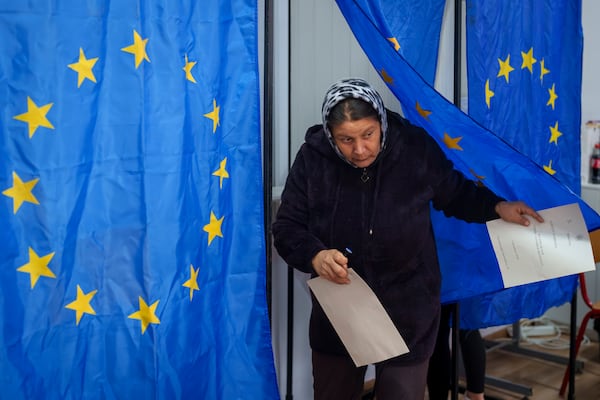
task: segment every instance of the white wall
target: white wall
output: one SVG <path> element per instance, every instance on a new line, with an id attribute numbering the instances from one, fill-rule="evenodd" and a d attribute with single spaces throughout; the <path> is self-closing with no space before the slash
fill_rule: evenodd
<path id="1" fill-rule="evenodd" d="M 288 76 L 288 0 L 275 0 L 275 79 L 274 130 L 276 137 L 274 143 L 274 188 L 273 193 L 275 202 L 284 183 L 290 161 L 287 153 L 293 157 L 303 140 L 305 131 L 311 125 L 320 122 L 320 107 L 325 90 L 331 83 L 340 78 L 354 76 L 363 77 L 377 87 L 389 108 L 398 109 L 398 103 L 370 64 L 352 35 L 334 1 L 314 0 L 290 0 L 292 16 L 291 25 L 291 45 L 292 57 L 291 76 Z M 308 343 L 308 319 L 310 311 L 310 301 L 306 283 L 307 275 L 293 272 L 294 296 L 294 339 L 293 398 L 297 400 L 312 399 L 312 384 L 310 354 Z M 582 98 L 582 122 L 592 119 L 600 119 L 600 77 L 596 72 L 600 63 L 600 26 L 596 23 L 600 18 L 600 3 L 596 0 L 583 0 L 583 28 L 585 37 Z M 286 381 L 287 267 L 273 249 L 273 344 L 281 396 L 285 399 Z M 436 88 L 447 97 L 452 97 L 452 39 L 453 1 L 447 1 L 446 19 L 442 28 L 442 40 L 437 73 Z M 549 311 L 549 316 L 568 322 L 568 306 Z M 598 292 L 598 277 L 593 274 L 587 279 L 592 291 Z M 288 83 L 291 88 L 291 116 L 288 112 Z M 598 207 L 600 207 L 600 190 L 598 194 Z M 289 129 L 292 139 L 288 142 Z M 291 124 L 288 130 L 288 116 Z"/>
<path id="2" fill-rule="evenodd" d="M 584 39 L 583 74 L 582 101 L 582 122 L 595 119 L 600 119 L 600 74 L 597 74 L 600 70 L 600 26 L 597 21 L 600 17 L 600 3 L 596 0 L 582 0 L 582 20 Z"/>

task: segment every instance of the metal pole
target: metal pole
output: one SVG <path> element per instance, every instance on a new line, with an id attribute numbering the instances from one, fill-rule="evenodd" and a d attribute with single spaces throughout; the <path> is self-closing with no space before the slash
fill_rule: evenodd
<path id="1" fill-rule="evenodd" d="M 286 400 L 293 400 L 293 341 L 294 319 L 294 279 L 293 268 L 288 265 L 287 284 L 287 346 L 286 389 Z M 288 163 L 291 164 L 291 89 L 291 67 L 292 63 L 291 56 L 292 43 L 291 36 L 291 9 L 292 7 L 291 0 L 288 0 L 288 44 L 287 48 L 288 54 Z"/>
<path id="2" fill-rule="evenodd" d="M 288 283 L 287 287 L 288 291 L 287 310 L 287 351 L 286 384 L 286 400 L 293 400 L 293 337 L 294 323 L 293 319 L 294 311 L 294 298 L 293 275 L 293 268 L 288 266 Z"/>
<path id="3" fill-rule="evenodd" d="M 568 396 L 568 400 L 573 400 L 575 397 L 575 381 L 576 361 L 575 346 L 576 348 L 577 322 L 577 289 L 576 287 L 571 301 L 570 320 L 569 359 L 569 379 Z"/>
<path id="4" fill-rule="evenodd" d="M 265 0 L 264 21 L 264 84 L 263 89 L 264 103 L 263 112 L 264 116 L 263 127 L 263 195 L 266 262 L 266 293 L 269 319 L 272 325 L 271 305 L 272 301 L 272 232 L 271 228 L 272 216 L 272 153 L 273 131 L 273 75 L 272 71 L 273 65 L 273 19 L 272 0 Z"/>
<path id="5" fill-rule="evenodd" d="M 454 104 L 460 108 L 461 98 L 462 55 L 461 49 L 462 43 L 462 0 L 455 0 L 454 30 L 454 79 L 453 94 L 454 92 L 453 100 Z"/>
<path id="6" fill-rule="evenodd" d="M 462 44 L 462 0 L 455 0 L 454 21 L 454 65 L 453 96 L 453 103 L 460 108 L 461 98 L 461 90 L 462 58 L 461 48 Z M 459 306 L 458 301 L 454 306 L 452 332 L 452 387 L 451 400 L 458 400 L 458 394 L 459 346 Z"/>
<path id="7" fill-rule="evenodd" d="M 451 386 L 451 400 L 458 400 L 458 388 L 459 386 L 458 381 L 459 373 L 458 375 L 459 367 L 459 329 L 460 321 L 459 308 L 459 304 L 455 303 L 453 306 L 452 316 L 452 333 L 451 337 L 452 349 L 451 355 L 452 363 Z"/>

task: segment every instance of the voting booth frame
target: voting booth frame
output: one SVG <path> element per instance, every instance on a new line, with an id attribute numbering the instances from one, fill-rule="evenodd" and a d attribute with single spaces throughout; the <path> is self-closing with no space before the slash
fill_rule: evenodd
<path id="1" fill-rule="evenodd" d="M 271 70 L 274 64 L 274 58 L 272 49 L 274 26 L 273 0 L 265 0 L 265 24 L 266 28 L 264 57 L 265 61 L 265 83 L 264 87 L 265 105 L 265 116 L 264 120 L 265 134 L 264 150 L 265 192 L 265 207 L 268 211 L 270 205 L 276 208 L 271 190 L 273 181 L 273 169 L 271 163 L 273 156 L 272 132 L 273 122 L 272 104 L 274 103 L 273 76 Z M 577 362 L 575 349 L 577 328 L 577 292 L 575 292 L 571 301 L 570 322 L 570 348 L 568 360 L 563 357 L 554 357 L 545 353 L 532 351 L 519 346 L 519 323 L 515 324 L 513 330 L 513 340 L 508 344 L 502 343 L 503 349 L 560 363 L 567 366 L 566 377 L 569 383 L 569 399 L 574 399 L 574 374 L 583 367 L 582 363 Z M 294 307 L 294 278 L 293 269 L 289 266 L 287 277 L 287 337 L 286 356 L 285 399 L 293 399 L 293 388 Z M 461 0 L 455 0 L 454 41 L 454 60 L 461 60 L 462 22 L 462 4 Z M 265 216 L 266 236 L 268 253 L 267 266 L 267 287 L 269 310 L 271 312 L 271 235 L 269 230 L 272 214 L 267 212 Z M 499 380 L 490 377 L 486 379 L 486 384 L 518 393 L 530 395 L 532 390 L 528 387 Z M 461 63 L 454 63 L 454 90 L 453 103 L 459 105 L 461 100 L 460 92 L 461 86 Z M 453 373 L 454 383 L 452 393 L 452 400 L 458 399 L 458 381 L 459 359 L 456 350 L 453 354 Z M 600 230 L 590 233 L 595 261 L 600 262 Z M 364 400 L 370 398 L 374 382 L 370 381 L 365 384 Z M 453 330 L 452 337 L 452 345 L 453 349 L 458 349 L 458 330 Z M 454 315 L 453 326 L 459 327 L 458 307 Z M 291 65 L 291 51 L 288 55 L 288 65 Z M 290 112 L 288 112 L 288 125 L 291 125 Z M 288 20 L 291 13 L 288 9 Z M 288 101 L 288 111 L 291 109 Z"/>
<path id="2" fill-rule="evenodd" d="M 600 299 L 593 303 L 588 296 L 584 272 L 579 274 L 580 290 L 574 292 L 570 305 L 569 354 L 568 358 L 529 349 L 519 346 L 520 336 L 520 322 L 513 323 L 513 334 L 512 341 L 496 343 L 492 341 L 487 341 L 488 349 L 494 349 L 499 348 L 526 356 L 533 357 L 567 366 L 566 367 L 561 387 L 559 392 L 560 396 L 564 396 L 568 386 L 567 399 L 571 400 L 575 399 L 575 375 L 583 370 L 583 362 L 577 360 L 577 354 L 590 318 L 600 322 Z M 532 388 L 515 383 L 486 376 L 486 385 L 492 386 L 526 396 L 533 396 Z M 600 229 L 589 233 L 595 263 L 600 262 Z M 589 309 L 577 329 L 577 301 L 578 291 L 581 295 L 584 303 Z M 457 386 L 458 381 L 455 377 L 453 384 L 452 400 L 457 399 L 458 390 Z M 600 333 L 600 324 L 596 323 L 594 328 Z M 458 345 L 458 338 L 453 338 L 451 343 Z M 457 370 L 458 364 L 455 359 L 453 368 Z M 458 324 L 457 318 L 453 322 Z"/>
<path id="3" fill-rule="evenodd" d="M 559 394 L 564 397 L 567 386 L 569 390 L 568 395 L 568 399 L 574 399 L 575 383 L 575 373 L 581 371 L 583 365 L 577 362 L 576 358 L 587 326 L 591 318 L 595 320 L 594 326 L 600 335 L 600 325 L 596 322 L 600 321 L 600 299 L 594 303 L 589 297 L 587 290 L 585 274 L 579 273 L 579 292 L 580 292 L 584 303 L 589 309 L 584 316 L 577 331 L 576 311 L 577 303 L 577 290 L 575 293 L 571 302 L 570 344 L 569 351 L 569 361 L 564 375 Z M 590 240 L 594 256 L 594 260 L 596 263 L 600 262 L 600 229 L 590 232 Z"/>

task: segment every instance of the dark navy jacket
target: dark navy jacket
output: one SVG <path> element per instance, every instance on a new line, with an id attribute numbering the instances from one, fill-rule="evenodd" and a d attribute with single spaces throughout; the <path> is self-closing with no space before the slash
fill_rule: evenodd
<path id="1" fill-rule="evenodd" d="M 437 144 L 423 129 L 413 125 L 395 113 L 388 111 L 388 132 L 385 147 L 374 163 L 365 169 L 352 167 L 337 155 L 326 138 L 321 125 L 310 128 L 289 173 L 273 228 L 274 244 L 281 257 L 294 268 L 315 275 L 310 261 L 320 250 L 332 248 L 350 248 L 349 264 L 367 283 L 376 294 L 408 345 L 410 352 L 396 361 L 410 363 L 425 361 L 433 351 L 439 320 L 441 278 L 430 217 L 430 205 L 450 216 L 479 224 L 498 217 L 493 208 L 502 198 L 469 180 L 456 170 Z M 314 350 L 334 354 L 348 354 L 320 306 L 314 299 L 310 325 L 310 343 Z"/>

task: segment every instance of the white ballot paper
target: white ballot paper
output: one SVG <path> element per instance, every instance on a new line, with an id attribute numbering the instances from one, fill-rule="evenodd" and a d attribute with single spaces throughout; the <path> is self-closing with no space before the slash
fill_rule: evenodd
<path id="1" fill-rule="evenodd" d="M 349 284 L 337 284 L 320 277 L 308 280 L 308 285 L 324 310 L 357 367 L 382 361 L 409 352 L 408 348 L 400 334 L 376 296 L 365 282 L 352 268 L 348 269 Z"/>
<path id="2" fill-rule="evenodd" d="M 531 224 L 527 227 L 504 221 L 500 219 L 487 222 L 487 228 L 500 268 L 505 288 L 571 275 L 596 269 L 588 232 L 578 204 L 574 203 L 544 210 L 538 211 L 545 221 L 541 223 L 529 217 Z"/>

